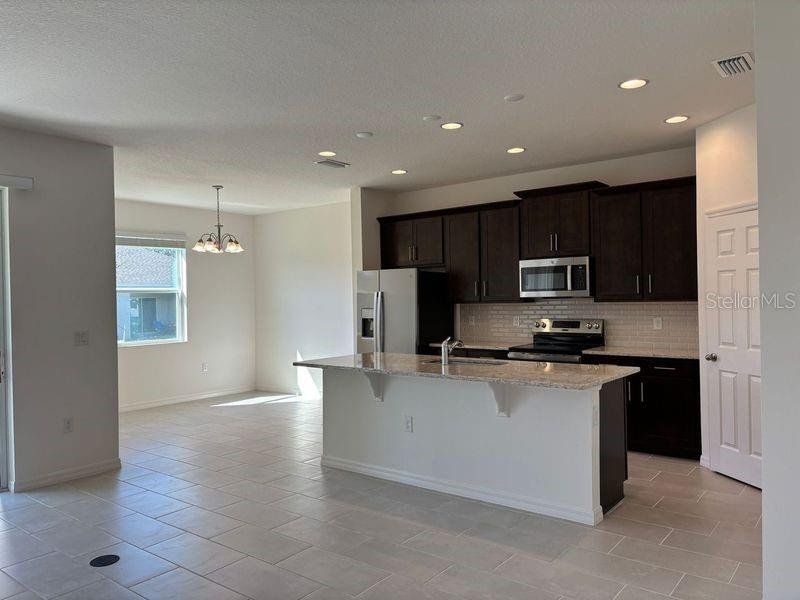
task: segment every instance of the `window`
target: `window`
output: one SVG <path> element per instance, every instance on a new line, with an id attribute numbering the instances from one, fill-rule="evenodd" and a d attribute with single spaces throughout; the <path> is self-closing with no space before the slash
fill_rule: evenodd
<path id="1" fill-rule="evenodd" d="M 186 259 L 185 240 L 180 236 L 129 234 L 117 234 L 116 251 L 117 337 L 119 346 L 155 344 L 186 341 L 186 306 L 185 263 Z"/>

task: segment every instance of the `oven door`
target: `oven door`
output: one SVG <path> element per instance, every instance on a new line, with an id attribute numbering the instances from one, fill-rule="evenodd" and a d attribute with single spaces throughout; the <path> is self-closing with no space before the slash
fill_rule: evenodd
<path id="1" fill-rule="evenodd" d="M 563 258 L 527 260 L 520 261 L 519 266 L 520 298 L 571 297 L 582 296 L 586 297 L 590 296 L 589 257 L 569 257 Z"/>

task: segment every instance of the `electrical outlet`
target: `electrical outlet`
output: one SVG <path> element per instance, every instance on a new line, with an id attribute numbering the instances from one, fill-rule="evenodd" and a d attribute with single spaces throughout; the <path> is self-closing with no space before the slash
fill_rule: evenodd
<path id="1" fill-rule="evenodd" d="M 653 329 L 656 330 L 662 330 L 663 326 L 663 321 L 661 317 L 654 317 L 653 320 Z"/>
<path id="2" fill-rule="evenodd" d="M 71 417 L 65 417 L 63 420 L 62 429 L 63 433 L 71 433 L 74 427 L 73 418 Z"/>
<path id="3" fill-rule="evenodd" d="M 476 324 L 476 320 L 474 315 L 470 315 L 469 317 L 469 321 L 468 321 L 470 326 L 475 326 Z"/>
<path id="4" fill-rule="evenodd" d="M 74 346 L 89 346 L 89 330 L 82 330 L 80 331 L 74 331 Z"/>
<path id="5" fill-rule="evenodd" d="M 405 432 L 413 433 L 413 416 L 409 415 L 404 415 L 404 426 Z"/>
<path id="6" fill-rule="evenodd" d="M 513 319 L 513 324 L 515 327 L 519 327 L 520 325 L 520 316 L 514 316 Z"/>
<path id="7" fill-rule="evenodd" d="M 201 365 L 201 373 L 208 373 L 208 363 L 206 362 L 202 362 Z"/>

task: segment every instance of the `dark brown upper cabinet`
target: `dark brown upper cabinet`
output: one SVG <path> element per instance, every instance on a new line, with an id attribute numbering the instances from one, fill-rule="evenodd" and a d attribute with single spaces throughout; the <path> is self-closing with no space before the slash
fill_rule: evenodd
<path id="1" fill-rule="evenodd" d="M 595 301 L 642 300 L 697 300 L 696 219 L 695 181 L 690 177 L 609 188 L 591 193 L 592 231 L 592 252 L 594 263 Z"/>
<path id="2" fill-rule="evenodd" d="M 444 265 L 443 232 L 443 218 L 439 216 L 416 218 L 403 218 L 381 221 L 381 263 L 383 268 L 418 267 L 440 266 Z"/>
<path id="3" fill-rule="evenodd" d="M 480 247 L 480 220 L 478 211 L 452 214 L 445 217 L 445 263 L 449 279 L 450 295 L 454 303 L 479 301 L 481 292 Z"/>
<path id="4" fill-rule="evenodd" d="M 646 280 L 644 288 L 646 298 L 656 300 L 697 300 L 696 198 L 695 184 L 642 191 L 643 241 L 643 263 Z"/>
<path id="5" fill-rule="evenodd" d="M 590 233 L 590 207 L 589 194 L 591 190 L 607 187 L 603 182 L 591 181 L 561 186 L 515 192 L 522 200 L 520 210 L 520 226 L 521 230 L 520 245 L 522 259 L 587 255 L 591 252 Z"/>
<path id="6" fill-rule="evenodd" d="M 485 210 L 480 211 L 481 277 L 481 301 L 519 301 L 519 209 L 517 205 Z"/>
<path id="7" fill-rule="evenodd" d="M 595 301 L 635 300 L 642 300 L 642 235 L 641 202 L 639 192 L 633 191 L 599 195 L 592 193 L 592 254 L 594 261 Z"/>

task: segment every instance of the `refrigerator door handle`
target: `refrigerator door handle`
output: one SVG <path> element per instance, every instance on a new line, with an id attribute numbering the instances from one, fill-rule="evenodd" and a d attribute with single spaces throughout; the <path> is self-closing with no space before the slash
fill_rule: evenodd
<path id="1" fill-rule="evenodd" d="M 374 352 L 379 353 L 384 351 L 384 296 L 382 290 L 375 293 L 374 315 L 375 319 L 374 327 L 375 329 L 374 336 Z"/>
<path id="2" fill-rule="evenodd" d="M 378 327 L 379 321 L 379 302 L 378 298 L 379 292 L 374 292 L 373 295 L 373 353 L 378 352 L 379 336 L 379 331 Z"/>

